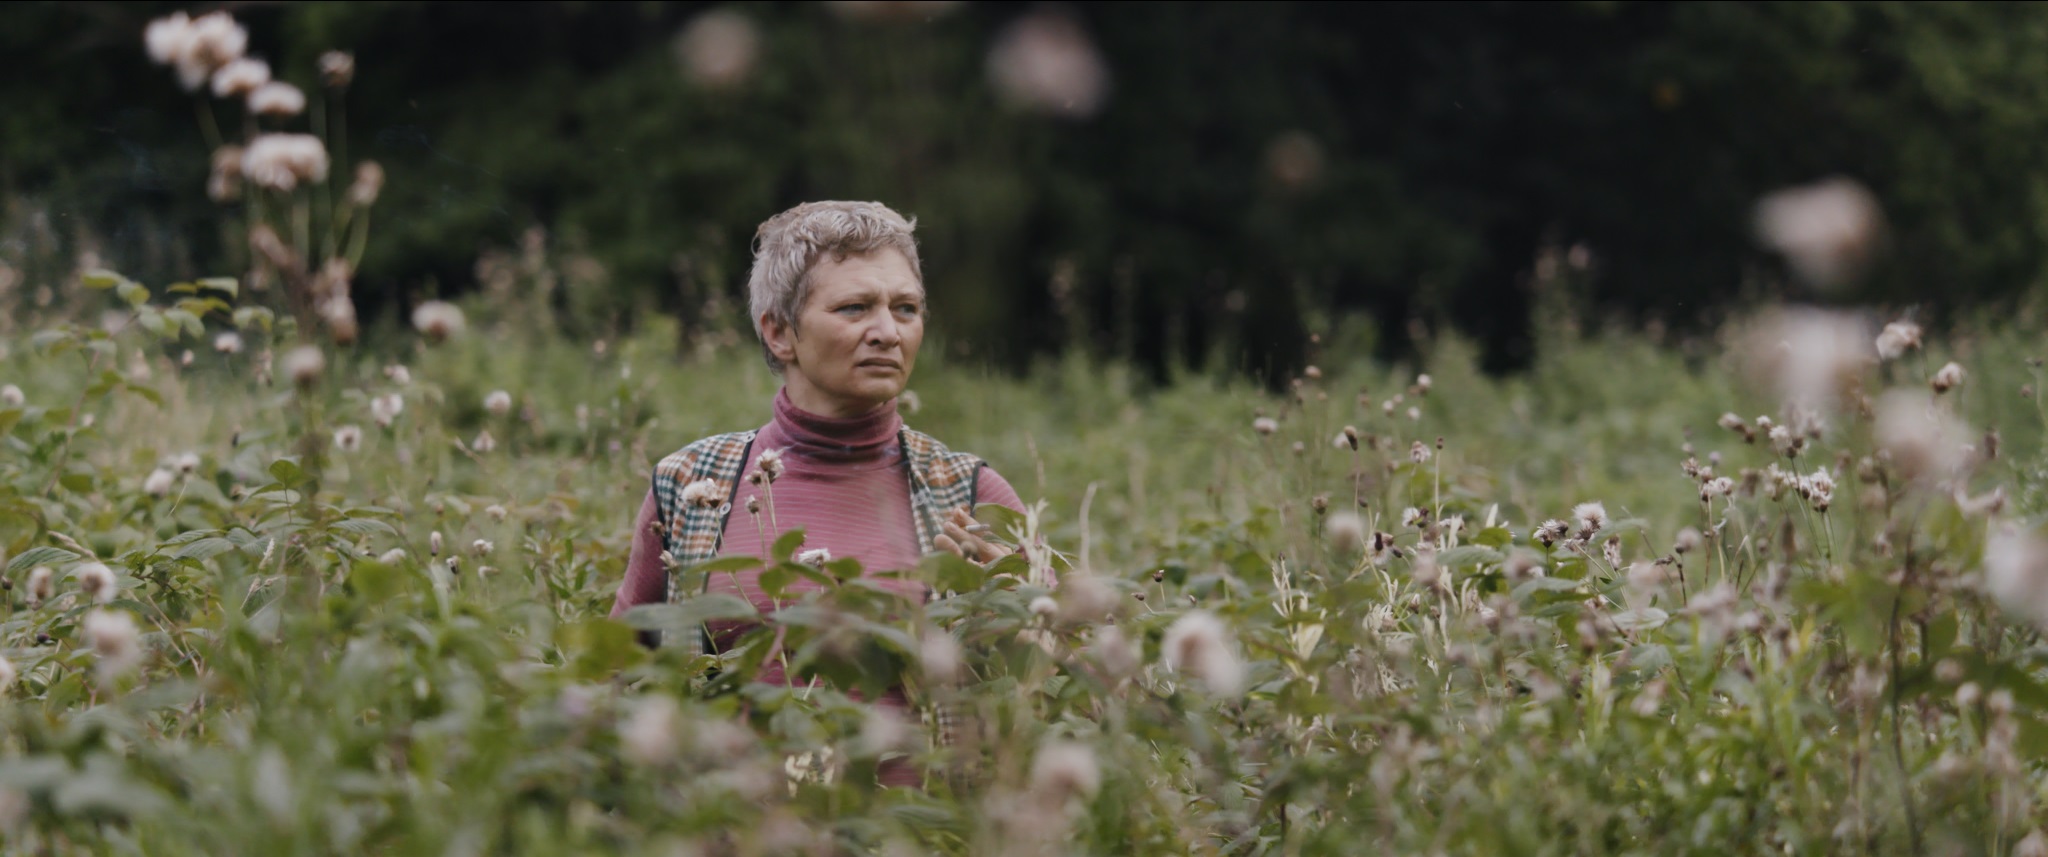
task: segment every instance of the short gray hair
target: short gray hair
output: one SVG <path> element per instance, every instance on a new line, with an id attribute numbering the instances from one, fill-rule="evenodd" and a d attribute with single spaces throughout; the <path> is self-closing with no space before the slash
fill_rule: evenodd
<path id="1" fill-rule="evenodd" d="M 810 290 L 809 273 L 822 254 L 830 252 L 835 260 L 891 248 L 901 252 L 922 285 L 921 266 L 913 233 L 917 222 L 878 202 L 825 201 L 804 203 L 772 217 L 758 227 L 753 244 L 754 259 L 748 283 L 750 317 L 762 344 L 768 367 L 780 373 L 785 367 L 768 348 L 762 321 L 764 315 L 793 328 Z"/>

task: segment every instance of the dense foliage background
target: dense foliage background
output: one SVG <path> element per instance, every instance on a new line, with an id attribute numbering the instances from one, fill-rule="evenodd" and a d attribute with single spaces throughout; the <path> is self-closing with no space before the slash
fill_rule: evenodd
<path id="1" fill-rule="evenodd" d="M 714 86 L 684 73 L 677 37 L 713 4 L 233 4 L 282 78 L 312 87 L 320 50 L 351 49 L 359 59 L 345 134 L 350 155 L 378 159 L 393 176 L 379 221 L 399 225 L 374 242 L 355 288 L 366 317 L 397 317 L 424 297 L 480 290 L 479 255 L 534 240 L 589 261 L 557 304 L 572 329 L 613 328 L 647 306 L 683 316 L 690 331 L 727 327 L 744 269 L 752 230 L 767 215 L 807 198 L 879 199 L 919 216 L 940 320 L 954 345 L 1015 366 L 1071 346 L 1138 359 L 1153 370 L 1214 359 L 1280 379 L 1306 359 L 1305 333 L 1359 311 L 1378 323 L 1352 329 L 1363 347 L 1401 355 L 1416 328 L 1458 327 L 1478 337 L 1490 368 L 1528 365 L 1541 257 L 1586 250 L 1585 313 L 1702 328 L 1732 301 L 1784 291 L 1776 263 L 1752 249 L 1751 205 L 1766 190 L 1838 174 L 1864 182 L 1885 203 L 1891 262 L 1854 297 L 1943 311 L 2005 299 L 2041 281 L 2048 254 L 2048 161 L 2038 155 L 2048 116 L 2048 13 L 2028 4 L 1478 3 L 1408 4 L 766 4 L 735 7 L 758 35 L 758 54 L 742 75 Z M 13 60 L 0 73 L 0 180 L 7 247 L 42 246 L 64 267 L 85 248 L 140 278 L 212 274 L 225 260 L 204 187 L 206 160 L 187 97 L 152 80 L 137 46 L 143 24 L 167 4 L 24 3 L 0 9 L 0 45 Z M 1008 25 L 1040 13 L 1065 17 L 1108 71 L 1107 95 L 1092 113 L 1049 116 L 1007 105 L 992 88 L 989 55 Z"/>

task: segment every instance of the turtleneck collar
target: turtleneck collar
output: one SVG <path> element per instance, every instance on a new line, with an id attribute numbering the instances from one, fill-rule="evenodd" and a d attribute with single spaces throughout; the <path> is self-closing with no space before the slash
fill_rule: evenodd
<path id="1" fill-rule="evenodd" d="M 902 425 L 894 398 L 866 414 L 849 418 L 831 418 L 806 411 L 793 404 L 785 389 L 778 391 L 774 401 L 774 418 L 764 439 L 785 449 L 785 453 L 822 462 L 855 463 L 886 460 L 897 454 L 898 435 Z"/>

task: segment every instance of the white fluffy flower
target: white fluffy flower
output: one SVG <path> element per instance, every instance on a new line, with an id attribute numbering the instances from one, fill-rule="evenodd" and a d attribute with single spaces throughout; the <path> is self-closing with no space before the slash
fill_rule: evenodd
<path id="1" fill-rule="evenodd" d="M 1057 614 L 1059 607 L 1058 602 L 1051 597 L 1042 595 L 1033 599 L 1029 605 L 1029 611 L 1033 616 L 1043 619 L 1050 619 Z"/>
<path id="2" fill-rule="evenodd" d="M 194 20 L 181 11 L 152 21 L 145 31 L 145 48 L 153 61 L 175 67 L 182 86 L 189 91 L 197 91 L 215 70 L 241 58 L 247 47 L 248 32 L 226 13 L 216 11 Z"/>
<path id="3" fill-rule="evenodd" d="M 168 495 L 175 483 L 175 474 L 169 470 L 160 468 L 153 471 L 145 478 L 142 487 L 145 492 L 155 497 L 162 497 Z"/>
<path id="4" fill-rule="evenodd" d="M 472 545 L 472 551 L 475 555 L 480 557 L 488 555 L 494 551 L 495 547 L 493 543 L 487 540 L 481 539 L 476 539 Z"/>
<path id="5" fill-rule="evenodd" d="M 1055 805 L 1064 804 L 1068 799 L 1093 795 L 1100 788 L 1101 773 L 1093 752 L 1087 745 L 1072 741 L 1059 740 L 1048 743 L 1040 749 L 1033 761 L 1030 778 L 1032 792 Z"/>
<path id="6" fill-rule="evenodd" d="M 165 65 L 175 62 L 186 50 L 190 41 L 191 19 L 187 13 L 180 11 L 150 22 L 145 29 L 145 45 L 148 56 L 155 63 Z"/>
<path id="7" fill-rule="evenodd" d="M 1222 621 L 1212 614 L 1201 610 L 1191 610 L 1175 621 L 1166 631 L 1161 647 L 1163 663 L 1171 670 L 1185 673 L 1202 682 L 1212 694 L 1230 696 L 1241 692 L 1247 669 L 1233 649 L 1231 635 Z"/>
<path id="8" fill-rule="evenodd" d="M 0 656 L 0 693 L 3 693 L 14 685 L 19 673 L 13 663 L 3 656 Z"/>
<path id="9" fill-rule="evenodd" d="M 1363 547 L 1367 538 L 1367 527 L 1365 521 L 1357 514 L 1348 510 L 1329 514 L 1324 523 L 1324 534 L 1331 547 L 1341 553 L 1355 552 Z"/>
<path id="10" fill-rule="evenodd" d="M 1756 209 L 1756 226 L 1762 242 L 1783 254 L 1794 271 L 1805 280 L 1819 286 L 1833 286 L 1853 276 L 1862 269 L 1877 244 L 1882 218 L 1876 198 L 1860 184 L 1847 178 L 1833 178 L 1812 184 L 1784 189 L 1763 197 Z"/>
<path id="11" fill-rule="evenodd" d="M 196 453 L 186 452 L 170 457 L 170 467 L 182 476 L 194 474 L 201 464 L 201 460 Z"/>
<path id="12" fill-rule="evenodd" d="M 1965 378 L 1965 372 L 1961 366 L 1954 362 L 1948 362 L 1937 371 L 1930 381 L 1930 385 L 1934 392 L 1938 394 L 1943 393 L 1962 384 Z"/>
<path id="13" fill-rule="evenodd" d="M 1606 526 L 1610 519 L 1604 505 L 1598 502 L 1585 502 L 1575 506 L 1572 513 L 1580 532 L 1588 534 L 1596 532 Z"/>
<path id="14" fill-rule="evenodd" d="M 211 89 L 216 97 L 226 98 L 248 95 L 271 82 L 271 69 L 265 61 L 252 58 L 241 58 L 228 63 L 213 74 Z"/>
<path id="15" fill-rule="evenodd" d="M 1874 435 L 1880 447 L 1886 450 L 1901 473 L 1907 477 L 1948 478 L 1969 465 L 1974 454 L 1972 431 L 1945 409 L 1938 407 L 1926 391 L 1894 390 L 1885 394 L 1877 404 Z"/>
<path id="16" fill-rule="evenodd" d="M 1889 323 L 1883 329 L 1875 341 L 1875 349 L 1882 360 L 1891 360 L 1903 355 L 1906 351 L 1919 347 L 1921 343 L 1922 331 L 1919 325 L 1909 321 L 1902 320 Z"/>
<path id="17" fill-rule="evenodd" d="M 31 571 L 26 582 L 26 596 L 31 604 L 39 604 L 51 598 L 54 594 L 54 586 L 55 572 L 48 566 L 38 566 Z"/>
<path id="18" fill-rule="evenodd" d="M 801 551 L 796 556 L 796 562 L 816 567 L 821 567 L 832 560 L 832 555 L 829 550 L 822 548 Z"/>
<path id="19" fill-rule="evenodd" d="M 411 377 L 408 368 L 401 364 L 394 364 L 385 367 L 383 371 L 385 377 L 398 386 L 408 386 L 411 382 Z"/>
<path id="20" fill-rule="evenodd" d="M 503 416 L 511 411 L 512 401 L 509 392 L 502 390 L 494 390 L 485 397 L 483 404 L 486 411 L 495 416 Z"/>
<path id="21" fill-rule="evenodd" d="M 488 454 L 496 449 L 496 441 L 488 430 L 482 430 L 471 443 L 472 450 L 478 454 Z"/>
<path id="22" fill-rule="evenodd" d="M 220 353 L 231 355 L 240 353 L 244 347 L 243 339 L 238 333 L 230 331 L 222 333 L 215 337 L 213 344 L 214 350 Z"/>
<path id="23" fill-rule="evenodd" d="M 675 699 L 662 693 L 636 698 L 619 730 L 620 747 L 629 761 L 646 766 L 662 766 L 676 759 L 681 749 L 681 709 Z"/>
<path id="24" fill-rule="evenodd" d="M 142 658 L 139 629 L 132 617 L 124 611 L 96 608 L 85 616 L 80 627 L 86 641 L 99 659 L 99 666 L 103 676 L 112 676 L 126 673 L 139 664 Z"/>
<path id="25" fill-rule="evenodd" d="M 395 547 L 378 556 L 378 562 L 387 565 L 395 565 L 403 562 L 406 558 L 406 551 L 402 548 Z"/>
<path id="26" fill-rule="evenodd" d="M 315 183 L 326 179 L 330 165 L 329 156 L 321 140 L 313 135 L 290 133 L 271 133 L 257 136 L 243 152 L 242 175 L 255 184 L 278 191 L 291 191 L 302 183 Z"/>
<path id="27" fill-rule="evenodd" d="M 926 680 L 934 684 L 949 684 L 957 680 L 964 665 L 964 656 L 960 644 L 949 632 L 935 628 L 928 628 L 919 641 L 919 662 Z"/>
<path id="28" fill-rule="evenodd" d="M 316 346 L 304 345 L 295 348 L 285 354 L 281 361 L 283 374 L 298 385 L 306 386 L 318 381 L 325 370 L 325 360 L 323 352 Z"/>
<path id="29" fill-rule="evenodd" d="M 1039 11 L 1017 19 L 1000 33 L 988 57 L 989 74 L 999 94 L 1009 103 L 1034 111 L 1063 116 L 1088 116 L 1097 111 L 1107 96 L 1109 69 L 1080 24 L 1065 15 Z"/>
<path id="30" fill-rule="evenodd" d="M 404 407 L 404 399 L 396 393 L 374 398 L 371 402 L 371 413 L 374 421 L 381 427 L 389 427 Z"/>
<path id="31" fill-rule="evenodd" d="M 1141 665 L 1141 652 L 1137 641 L 1131 639 L 1116 625 L 1101 625 L 1092 630 L 1087 648 L 1088 656 L 1101 666 L 1106 677 L 1113 682 L 1121 680 L 1135 673 Z"/>
<path id="32" fill-rule="evenodd" d="M 678 35 L 673 45 L 675 55 L 685 75 L 696 84 L 710 88 L 728 88 L 742 83 L 751 73 L 758 59 L 760 39 L 757 28 L 748 17 L 729 10 L 714 10 L 697 16 Z"/>
<path id="33" fill-rule="evenodd" d="M 1273 418 L 1261 417 L 1253 420 L 1253 428 L 1255 432 L 1263 436 L 1269 436 L 1275 433 L 1278 428 L 1278 423 Z"/>
<path id="34" fill-rule="evenodd" d="M 0 386 L 0 407 L 15 408 L 22 407 L 25 402 L 25 396 L 23 392 L 18 386 L 11 384 Z"/>
<path id="35" fill-rule="evenodd" d="M 248 94 L 247 105 L 250 112 L 261 115 L 280 117 L 296 116 L 306 108 L 306 97 L 300 89 L 288 83 L 272 81 L 258 86 Z"/>
<path id="36" fill-rule="evenodd" d="M 443 301 L 427 301 L 415 308 L 412 317 L 414 327 L 429 339 L 437 342 L 460 335 L 465 329 L 465 318 L 459 307 Z"/>
<path id="37" fill-rule="evenodd" d="M 362 437 L 362 431 L 357 425 L 344 425 L 334 431 L 334 445 L 344 453 L 353 453 L 360 448 Z"/>
<path id="38" fill-rule="evenodd" d="M 1982 555 L 1984 589 L 2008 611 L 2026 618 L 2048 629 L 2048 543 L 2036 534 L 2008 525 L 1993 533 L 1986 541 Z"/>
<path id="39" fill-rule="evenodd" d="M 681 500 L 689 506 L 713 507 L 721 504 L 726 497 L 716 481 L 708 478 L 694 481 L 684 486 L 681 493 Z"/>
<path id="40" fill-rule="evenodd" d="M 74 569 L 73 574 L 78 583 L 81 592 L 95 603 L 104 604 L 113 600 L 117 593 L 117 583 L 115 573 L 107 566 L 98 562 L 87 562 Z"/>
<path id="41" fill-rule="evenodd" d="M 771 483 L 777 479 L 783 474 L 785 467 L 783 460 L 783 450 L 771 448 L 762 451 L 757 458 L 756 465 L 766 476 Z"/>

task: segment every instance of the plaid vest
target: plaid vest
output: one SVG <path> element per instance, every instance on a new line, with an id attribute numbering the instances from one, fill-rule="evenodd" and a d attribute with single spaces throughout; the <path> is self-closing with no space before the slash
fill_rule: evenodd
<path id="1" fill-rule="evenodd" d="M 678 572 L 717 557 L 726 525 L 757 431 L 713 435 L 688 445 L 662 459 L 654 469 L 653 486 L 665 552 L 672 559 L 667 598 L 672 603 L 686 597 Z M 930 436 L 904 427 L 898 433 L 905 460 L 914 522 L 921 554 L 933 552 L 935 538 L 942 533 L 940 521 L 955 508 L 973 512 L 982 460 L 973 454 L 953 452 Z M 698 490 L 686 501 L 686 487 L 709 480 L 711 491 Z M 692 645 L 702 647 L 701 635 L 693 635 Z"/>

